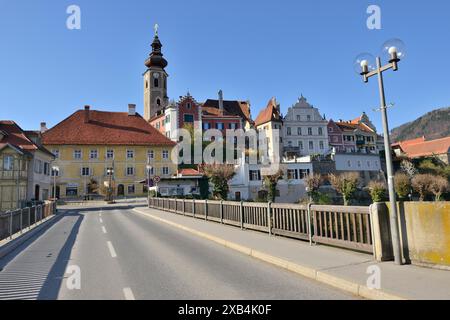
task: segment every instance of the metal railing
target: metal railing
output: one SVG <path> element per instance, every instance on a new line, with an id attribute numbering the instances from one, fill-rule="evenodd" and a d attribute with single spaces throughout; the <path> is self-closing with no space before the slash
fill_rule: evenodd
<path id="1" fill-rule="evenodd" d="M 12 239 L 13 235 L 18 233 L 22 233 L 41 221 L 52 215 L 56 213 L 56 202 L 48 202 L 48 203 L 31 207 L 16 210 L 3 213 L 0 213 L 0 241 L 4 240 L 8 238 Z"/>
<path id="2" fill-rule="evenodd" d="M 369 207 L 331 206 L 284 204 L 272 203 L 261 203 L 179 199 L 159 198 L 149 198 L 148 203 L 150 207 L 205 220 L 212 221 L 245 229 L 267 232 L 271 234 L 303 240 L 355 250 L 368 253 L 373 253 L 372 225 Z"/>

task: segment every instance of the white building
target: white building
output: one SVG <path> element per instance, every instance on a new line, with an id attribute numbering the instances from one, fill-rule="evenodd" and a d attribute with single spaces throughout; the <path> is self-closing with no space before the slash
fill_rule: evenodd
<path id="1" fill-rule="evenodd" d="M 309 162 L 282 162 L 279 167 L 283 172 L 283 178 L 278 182 L 276 202 L 281 203 L 295 203 L 305 196 L 306 192 L 305 178 L 312 173 L 312 164 Z M 230 182 L 230 188 L 229 199 L 236 200 L 254 200 L 263 198 L 267 195 L 267 191 L 263 183 L 264 179 L 263 175 L 264 171 L 264 166 L 260 164 L 244 164 L 236 167 L 237 173 L 235 177 Z"/>
<path id="2" fill-rule="evenodd" d="M 327 126 L 329 122 L 320 115 L 319 110 L 307 102 L 307 99 L 301 96 L 296 104 L 290 108 L 289 108 L 286 116 L 283 121 L 284 124 L 282 134 L 284 150 L 285 155 L 292 156 L 297 156 L 313 154 L 325 154 L 329 152 L 328 133 Z"/>

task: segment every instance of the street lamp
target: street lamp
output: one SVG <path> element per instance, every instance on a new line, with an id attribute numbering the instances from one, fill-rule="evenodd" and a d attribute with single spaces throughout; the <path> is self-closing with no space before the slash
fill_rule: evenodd
<path id="1" fill-rule="evenodd" d="M 355 67 L 359 74 L 363 77 L 363 81 L 367 83 L 369 79 L 374 76 L 378 77 L 379 92 L 380 98 L 380 110 L 382 114 L 382 119 L 384 139 L 388 181 L 388 186 L 391 210 L 390 219 L 391 232 L 392 238 L 395 263 L 401 265 L 402 263 L 398 221 L 396 194 L 394 184 L 394 174 L 391 150 L 391 144 L 389 134 L 389 128 L 387 114 L 387 108 L 385 96 L 383 77 L 383 72 L 391 69 L 394 71 L 398 71 L 398 62 L 405 57 L 405 45 L 400 39 L 393 39 L 386 42 L 383 46 L 382 51 L 388 58 L 388 63 L 383 66 L 380 57 L 374 59 L 373 56 L 367 53 L 360 54 L 355 60 Z"/>
<path id="2" fill-rule="evenodd" d="M 109 177 L 109 183 L 108 190 L 109 188 L 108 201 L 112 203 L 113 203 L 113 192 L 112 183 L 112 179 L 114 172 L 114 168 L 108 168 L 107 171 L 107 173 Z"/>
<path id="3" fill-rule="evenodd" d="M 56 196 L 56 178 L 59 172 L 59 167 L 55 166 L 53 166 L 52 169 L 54 181 L 53 192 L 53 198 L 56 202 L 57 201 Z"/>
<path id="4" fill-rule="evenodd" d="M 150 196 L 150 171 L 152 168 L 152 166 L 150 164 L 150 158 L 148 158 L 146 167 L 147 173 L 147 182 L 146 180 L 147 188 L 147 197 L 148 205 L 150 204 L 149 200 Z"/>

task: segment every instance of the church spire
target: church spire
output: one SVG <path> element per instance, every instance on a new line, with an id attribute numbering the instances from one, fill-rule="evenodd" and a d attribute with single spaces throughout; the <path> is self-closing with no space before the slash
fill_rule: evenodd
<path id="1" fill-rule="evenodd" d="M 154 29 L 154 33 L 155 33 L 152 45 L 152 53 L 151 51 L 150 56 L 145 62 L 145 64 L 147 68 L 155 67 L 159 67 L 163 69 L 168 65 L 168 61 L 163 58 L 162 50 L 161 52 L 162 45 L 159 39 L 158 33 L 159 29 L 159 25 L 155 23 Z"/>

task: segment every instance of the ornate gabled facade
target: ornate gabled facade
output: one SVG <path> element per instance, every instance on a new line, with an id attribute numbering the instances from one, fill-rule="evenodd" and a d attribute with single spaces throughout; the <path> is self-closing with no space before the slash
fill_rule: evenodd
<path id="1" fill-rule="evenodd" d="M 327 128 L 328 122 L 319 112 L 319 110 L 308 103 L 306 98 L 301 95 L 296 104 L 289 108 L 287 114 L 284 119 L 283 135 L 284 154 L 289 157 L 316 154 L 325 154 L 329 152 L 328 132 Z"/>
<path id="2" fill-rule="evenodd" d="M 336 152 L 353 153 L 369 153 L 378 154 L 381 146 L 378 144 L 379 136 L 377 135 L 376 128 L 365 113 L 360 117 L 350 121 L 343 121 L 335 122 L 331 119 L 328 124 L 329 144 Z"/>

